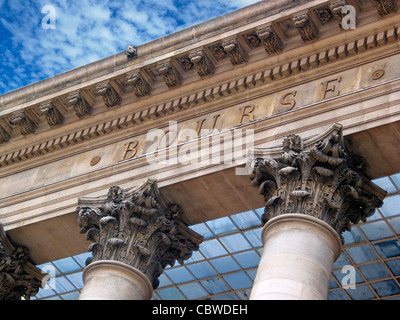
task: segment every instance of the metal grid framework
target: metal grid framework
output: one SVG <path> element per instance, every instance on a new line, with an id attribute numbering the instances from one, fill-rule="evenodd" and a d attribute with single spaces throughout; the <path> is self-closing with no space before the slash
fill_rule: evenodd
<path id="1" fill-rule="evenodd" d="M 200 250 L 182 265 L 176 264 L 172 267 L 168 266 L 160 277 L 160 285 L 153 295 L 153 300 L 245 300 L 249 298 L 262 252 L 261 232 L 262 228 L 261 219 L 263 207 L 222 218 L 191 226 L 193 230 L 204 236 L 205 240 L 200 246 Z M 389 193 L 382 208 L 375 210 L 374 215 L 368 218 L 366 222 L 353 226 L 351 231 L 343 234 L 345 241 L 342 254 L 334 264 L 329 289 L 328 300 L 370 300 L 393 299 L 400 300 L 400 173 L 395 175 L 374 180 L 374 182 Z M 79 298 L 80 291 L 83 287 L 82 274 L 86 259 L 91 256 L 89 252 L 40 265 L 37 267 L 52 274 L 45 288 L 40 290 L 34 299 L 43 300 L 74 300 Z"/>

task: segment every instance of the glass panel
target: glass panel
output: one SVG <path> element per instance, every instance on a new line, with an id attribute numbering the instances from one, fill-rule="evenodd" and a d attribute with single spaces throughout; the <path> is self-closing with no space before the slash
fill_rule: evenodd
<path id="1" fill-rule="evenodd" d="M 400 244 L 398 240 L 389 240 L 381 242 L 373 244 L 379 253 L 383 258 L 390 258 L 398 256 L 400 256 Z"/>
<path id="2" fill-rule="evenodd" d="M 389 197 L 384 199 L 382 207 L 380 209 L 386 217 L 392 216 L 395 215 L 400 214 L 400 195 L 396 195 L 396 196 Z"/>
<path id="3" fill-rule="evenodd" d="M 263 207 L 259 208 L 254 210 L 257 215 L 258 215 L 261 220 L 264 213 L 265 208 Z"/>
<path id="4" fill-rule="evenodd" d="M 359 266 L 359 268 L 362 273 L 366 278 L 368 280 L 374 280 L 387 277 L 391 275 L 389 273 L 385 266 L 381 263 L 373 263 L 371 264 L 370 264 Z"/>
<path id="5" fill-rule="evenodd" d="M 45 288 L 39 290 L 36 296 L 34 296 L 38 299 L 46 298 L 47 297 L 54 296 L 56 294 L 53 290 L 46 286 Z"/>
<path id="6" fill-rule="evenodd" d="M 198 251 L 194 251 L 193 250 L 192 255 L 189 259 L 185 260 L 185 263 L 195 262 L 197 261 L 204 260 L 204 258 L 202 254 Z"/>
<path id="7" fill-rule="evenodd" d="M 65 293 L 71 291 L 76 290 L 74 286 L 63 276 L 61 277 L 59 277 L 55 278 L 54 288 L 51 288 L 57 293 Z M 51 284 L 52 283 L 48 284 L 51 285 Z"/>
<path id="8" fill-rule="evenodd" d="M 334 278 L 334 277 L 331 276 L 330 280 L 329 281 L 329 289 L 331 289 L 338 288 L 339 286 Z"/>
<path id="9" fill-rule="evenodd" d="M 351 279 L 352 276 L 355 275 L 355 283 L 361 283 L 365 281 L 363 279 L 357 270 L 353 266 L 352 268 L 340 269 L 336 271 L 333 272 L 334 275 L 339 283 L 340 283 L 344 286 L 354 284 L 354 279 Z"/>
<path id="10" fill-rule="evenodd" d="M 201 223 L 188 227 L 199 234 L 205 238 L 203 239 L 209 239 L 214 237 L 213 233 L 211 231 L 204 223 Z"/>
<path id="11" fill-rule="evenodd" d="M 86 252 L 81 254 L 73 256 L 75 260 L 79 263 L 82 268 L 84 268 L 86 267 L 86 263 L 87 259 L 91 258 L 92 257 L 92 253 L 90 252 Z"/>
<path id="12" fill-rule="evenodd" d="M 208 293 L 212 295 L 229 291 L 229 288 L 224 282 L 221 278 L 214 278 L 210 279 L 201 281 L 201 283 L 203 286 L 208 292 Z"/>
<path id="13" fill-rule="evenodd" d="M 260 259 L 259 255 L 254 251 L 253 250 L 247 252 L 236 254 L 233 256 L 236 260 L 240 264 L 242 268 L 248 268 L 257 267 L 259 263 Z"/>
<path id="14" fill-rule="evenodd" d="M 238 299 L 233 293 L 229 293 L 229 294 L 217 296 L 213 297 L 214 300 L 238 300 Z"/>
<path id="15" fill-rule="evenodd" d="M 347 244 L 359 242 L 365 240 L 365 239 L 358 227 L 354 226 L 353 226 L 350 231 L 347 231 L 342 234 L 342 235 L 344 239 L 344 243 Z"/>
<path id="16" fill-rule="evenodd" d="M 357 285 L 355 289 L 347 289 L 346 292 L 350 295 L 352 299 L 359 300 L 367 300 L 375 298 L 375 296 L 374 294 L 369 287 L 365 284 L 361 285 Z"/>
<path id="17" fill-rule="evenodd" d="M 200 251 L 203 253 L 205 257 L 210 258 L 211 258 L 227 254 L 228 253 L 216 239 L 205 241 L 204 242 L 200 244 Z"/>
<path id="18" fill-rule="evenodd" d="M 382 218 L 382 215 L 378 209 L 375 209 L 373 215 L 367 218 L 366 221 L 368 222 L 380 219 Z"/>
<path id="19" fill-rule="evenodd" d="M 397 192 L 395 187 L 388 177 L 383 177 L 381 178 L 380 178 L 372 180 L 372 182 L 381 188 L 387 191 L 389 194 Z"/>
<path id="20" fill-rule="evenodd" d="M 400 274 L 400 259 L 394 259 L 396 260 L 392 260 L 386 261 L 387 266 L 388 266 L 391 271 L 395 276 L 399 276 Z"/>
<path id="21" fill-rule="evenodd" d="M 394 182 L 399 190 L 400 188 L 400 173 L 398 173 L 396 174 L 391 176 L 391 178 Z"/>
<path id="22" fill-rule="evenodd" d="M 69 293 L 62 295 L 61 294 L 61 298 L 64 300 L 78 300 L 80 295 L 77 291 Z"/>
<path id="23" fill-rule="evenodd" d="M 249 287 L 252 287 L 253 283 L 246 273 L 242 272 L 237 273 L 225 275 L 223 277 L 225 281 L 229 284 L 231 288 L 235 290 L 242 289 Z"/>
<path id="24" fill-rule="evenodd" d="M 216 271 L 212 268 L 208 262 L 202 262 L 200 263 L 192 264 L 187 266 L 187 267 L 193 274 L 197 279 L 201 279 L 209 277 L 216 276 L 217 275 Z"/>
<path id="25" fill-rule="evenodd" d="M 247 269 L 246 272 L 248 275 L 253 281 L 254 282 L 257 272 L 257 269 Z"/>
<path id="26" fill-rule="evenodd" d="M 253 211 L 247 211 L 242 213 L 233 215 L 231 217 L 234 222 L 241 230 L 252 227 L 261 225 L 261 221 Z"/>
<path id="27" fill-rule="evenodd" d="M 72 257 L 68 257 L 68 258 L 61 259 L 59 260 L 53 261 L 53 263 L 61 272 L 65 274 L 74 272 L 81 271 L 81 267 L 78 264 Z"/>
<path id="28" fill-rule="evenodd" d="M 348 253 L 355 263 L 361 263 L 376 260 L 377 258 L 376 254 L 370 246 L 369 244 L 365 244 L 367 245 L 363 245 L 346 249 L 347 253 Z"/>
<path id="29" fill-rule="evenodd" d="M 165 287 L 173 284 L 168 278 L 164 272 L 158 279 L 159 279 L 159 288 Z"/>
<path id="30" fill-rule="evenodd" d="M 210 262 L 220 274 L 226 273 L 234 271 L 240 270 L 240 268 L 238 264 L 229 256 L 225 257 L 212 260 L 210 260 Z"/>
<path id="31" fill-rule="evenodd" d="M 77 272 L 79 273 L 74 273 L 66 276 L 66 277 L 76 288 L 81 289 L 83 288 L 83 284 L 82 273 L 84 272 Z"/>
<path id="32" fill-rule="evenodd" d="M 181 283 L 195 280 L 195 279 L 192 274 L 190 274 L 188 270 L 184 267 L 176 267 L 178 268 L 169 269 L 164 271 L 171 280 L 175 283 Z"/>
<path id="33" fill-rule="evenodd" d="M 400 234 L 400 217 L 395 217 L 397 218 L 392 218 L 388 220 L 388 221 L 398 235 Z"/>
<path id="34" fill-rule="evenodd" d="M 351 265 L 351 264 L 350 260 L 349 260 L 344 252 L 342 252 L 338 259 L 337 259 L 333 265 L 333 269 L 341 268 L 347 265 Z"/>
<path id="35" fill-rule="evenodd" d="M 261 237 L 262 228 L 258 228 L 258 229 L 251 230 L 243 233 L 245 236 L 255 248 L 260 247 L 262 246 L 262 242 Z"/>
<path id="36" fill-rule="evenodd" d="M 249 242 L 244 238 L 242 234 L 235 234 L 233 235 L 227 236 L 220 238 L 220 240 L 228 250 L 231 253 L 242 251 L 249 249 L 251 249 L 251 246 Z"/>
<path id="37" fill-rule="evenodd" d="M 400 289 L 394 280 L 386 280 L 384 281 L 373 283 L 371 285 L 376 291 L 380 297 L 383 297 L 400 293 Z"/>
<path id="38" fill-rule="evenodd" d="M 179 288 L 182 292 L 189 300 L 193 299 L 197 299 L 202 297 L 207 296 L 207 292 L 202 288 L 200 284 L 195 282 L 196 283 L 192 283 L 179 286 Z"/>
<path id="39" fill-rule="evenodd" d="M 385 221 L 378 221 L 373 223 L 365 224 L 361 225 L 360 227 L 362 230 L 366 235 L 368 239 L 372 241 L 381 239 L 393 236 L 393 233 L 388 226 Z"/>
<path id="40" fill-rule="evenodd" d="M 169 288 L 157 290 L 157 292 L 162 299 L 167 300 L 185 300 L 185 297 L 174 287 L 170 287 L 172 288 Z"/>
<path id="41" fill-rule="evenodd" d="M 343 290 L 339 289 L 337 290 L 333 290 L 328 292 L 328 295 L 327 300 L 349 300 L 349 299 L 346 294 L 345 294 Z"/>
<path id="42" fill-rule="evenodd" d="M 240 300 L 249 300 L 251 291 L 249 288 L 248 290 L 240 291 L 239 291 L 236 293 L 238 296 Z"/>
<path id="43" fill-rule="evenodd" d="M 236 231 L 237 229 L 230 219 L 227 217 L 217 219 L 213 220 L 207 222 L 207 224 L 210 228 L 216 235 L 228 232 Z"/>

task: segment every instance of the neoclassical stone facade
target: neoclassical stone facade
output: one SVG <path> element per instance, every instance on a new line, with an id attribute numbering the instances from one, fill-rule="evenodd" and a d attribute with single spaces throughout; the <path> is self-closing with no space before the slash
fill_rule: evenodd
<path id="1" fill-rule="evenodd" d="M 90 250 L 94 258 L 85 271 L 81 299 L 149 299 L 165 267 L 176 259 L 181 263 L 202 245 L 202 237 L 190 229 L 191 225 L 265 206 L 263 239 L 264 251 L 254 284 L 252 299 L 325 299 L 330 270 L 342 247 L 341 233 L 368 217 L 383 201 L 386 193 L 371 183 L 373 179 L 399 172 L 399 114 L 400 61 L 398 1 L 347 0 L 279 1 L 267 0 L 145 44 L 127 44 L 127 50 L 93 63 L 0 96 L 0 221 L 9 240 L 29 249 L 31 262 L 37 265 Z M 3 243 L 1 298 L 34 295 L 42 278 L 26 260 L 24 249 L 18 254 Z M 12 286 L 22 276 L 30 281 L 16 292 Z M 298 273 L 290 269 L 296 251 L 300 258 Z M 11 256 L 18 256 L 17 269 L 11 269 Z M 310 269 L 309 261 L 322 265 L 320 269 Z M 113 289 L 119 280 L 120 290 Z M 353 21 L 355 28 L 346 28 Z"/>

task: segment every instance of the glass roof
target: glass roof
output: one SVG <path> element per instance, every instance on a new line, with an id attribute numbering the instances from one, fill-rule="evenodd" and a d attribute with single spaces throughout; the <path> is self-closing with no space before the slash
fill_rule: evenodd
<path id="1" fill-rule="evenodd" d="M 245 300 L 249 298 L 262 251 L 261 232 L 262 228 L 261 217 L 264 209 L 260 208 L 190 226 L 193 230 L 204 236 L 205 240 L 200 246 L 200 250 L 196 252 L 182 265 L 177 263 L 172 267 L 167 267 L 161 276 L 159 288 L 154 291 L 153 300 L 192 300 L 196 299 L 219 300 Z M 382 206 L 365 222 L 352 227 L 352 231 L 343 233 L 345 242 L 341 256 L 334 264 L 329 287 L 328 300 L 343 300 L 400 299 L 400 173 L 392 176 L 380 178 L 372 181 L 390 193 Z M 44 271 L 49 270 L 53 273 L 46 287 L 38 292 L 35 299 L 44 300 L 74 300 L 79 298 L 80 291 L 83 287 L 82 274 L 86 259 L 92 254 L 83 252 L 82 254 L 43 264 L 37 266 Z M 354 267 L 355 277 L 355 286 L 348 286 L 346 279 L 348 265 Z"/>

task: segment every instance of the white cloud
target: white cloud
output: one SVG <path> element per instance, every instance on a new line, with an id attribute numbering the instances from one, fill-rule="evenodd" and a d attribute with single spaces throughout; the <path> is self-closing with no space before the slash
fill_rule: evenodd
<path id="1" fill-rule="evenodd" d="M 204 0 L 200 1 L 180 0 L 132 0 L 128 1 L 110 0 L 31 0 L 28 7 L 25 0 L 14 0 L 5 2 L 0 0 L 0 7 L 2 6 L 2 16 L 0 20 L 0 32 L 9 36 L 5 39 L 0 37 L 0 42 L 5 49 L 6 54 L 0 55 L 0 94 L 41 79 L 46 78 L 103 58 L 124 50 L 128 44 L 138 45 L 174 32 L 178 30 L 201 22 L 257 1 L 250 0 Z M 44 16 L 40 9 L 50 3 L 56 10 L 55 29 L 43 29 L 40 24 Z"/>

